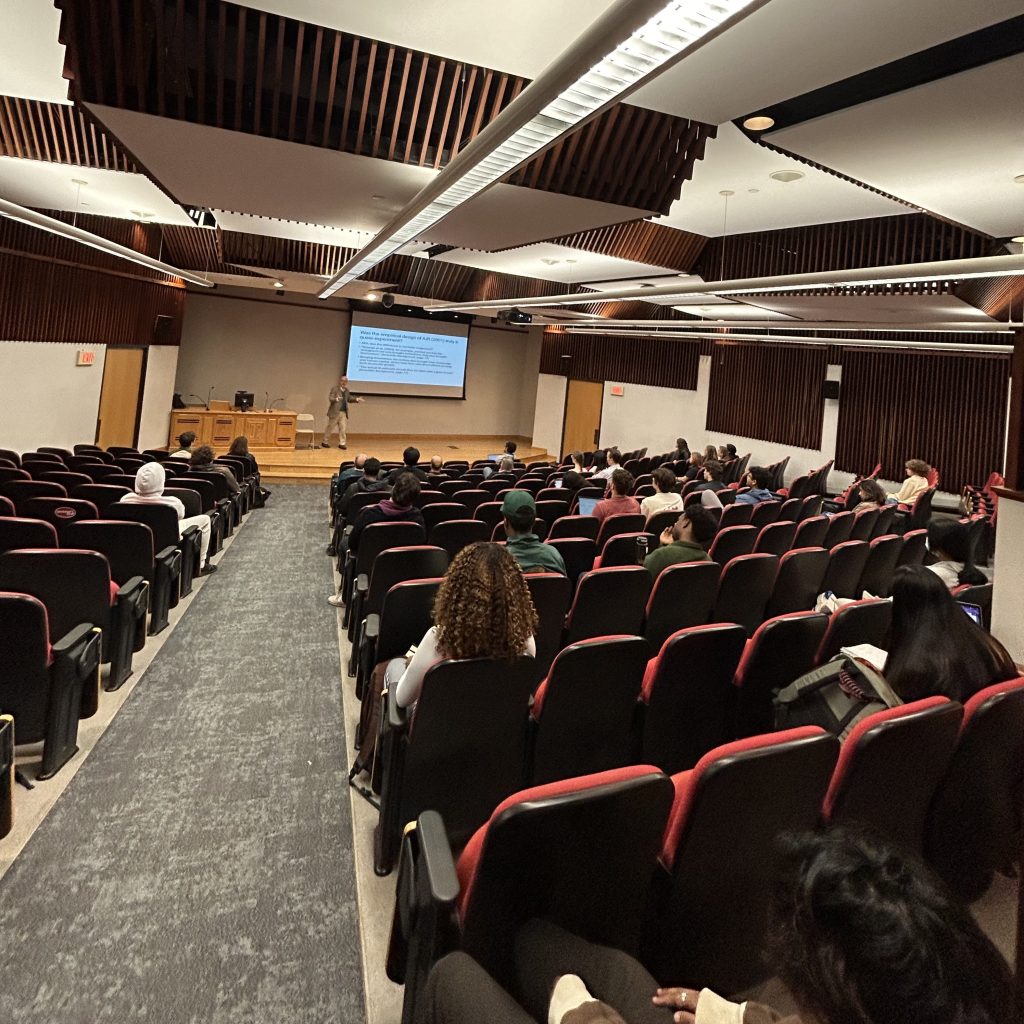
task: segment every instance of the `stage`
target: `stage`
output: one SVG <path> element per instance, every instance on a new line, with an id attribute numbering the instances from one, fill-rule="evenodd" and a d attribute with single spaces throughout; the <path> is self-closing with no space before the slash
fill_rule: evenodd
<path id="1" fill-rule="evenodd" d="M 347 450 L 319 447 L 319 433 L 313 449 L 250 448 L 258 462 L 263 480 L 285 479 L 298 480 L 329 480 L 342 461 L 352 459 L 361 451 L 385 461 L 401 461 L 403 451 L 409 444 L 417 447 L 421 454 L 420 462 L 426 462 L 435 454 L 446 460 L 476 460 L 502 451 L 508 436 L 457 436 L 451 437 L 390 435 L 349 433 Z M 511 437 L 519 445 L 515 457 L 525 462 L 554 459 L 545 449 L 531 446 L 530 440 L 522 437 Z"/>

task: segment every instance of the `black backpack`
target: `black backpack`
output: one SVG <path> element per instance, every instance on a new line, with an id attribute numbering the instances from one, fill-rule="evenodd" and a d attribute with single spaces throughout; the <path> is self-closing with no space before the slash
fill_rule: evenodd
<path id="1" fill-rule="evenodd" d="M 775 729 L 779 730 L 811 725 L 821 727 L 843 740 L 860 720 L 876 712 L 901 705 L 903 701 L 893 692 L 882 675 L 866 664 L 844 655 L 840 655 L 825 664 L 809 672 L 778 692 L 774 700 Z"/>

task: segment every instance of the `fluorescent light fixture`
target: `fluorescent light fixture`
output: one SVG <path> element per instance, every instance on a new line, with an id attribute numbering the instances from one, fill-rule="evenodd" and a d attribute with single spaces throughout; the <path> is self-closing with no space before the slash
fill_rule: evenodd
<path id="1" fill-rule="evenodd" d="M 459 303 L 435 303 L 428 308 L 468 311 L 480 308 L 496 308 L 583 305 L 621 299 L 650 299 L 656 296 L 683 298 L 690 295 L 709 295 L 752 294 L 820 289 L 1013 276 L 1024 276 L 1024 255 L 995 256 L 900 265 L 837 270 L 754 278 L 684 284 L 677 281 L 649 287 L 632 286 L 601 291 L 573 292 L 541 297 L 527 296 L 498 300 L 481 300 Z"/>
<path id="2" fill-rule="evenodd" d="M 214 288 L 214 282 L 174 267 L 127 247 L 59 220 L 0 198 L 0 216 L 46 231 L 90 247 L 107 254 L 127 260 L 171 277 L 175 277 L 206 288 Z"/>
<path id="3" fill-rule="evenodd" d="M 662 328 L 659 333 L 680 334 L 713 330 L 737 329 L 834 332 L 853 331 L 867 333 L 895 331 L 909 333 L 978 333 L 1013 334 L 1015 325 L 1003 322 L 949 321 L 930 323 L 856 322 L 781 320 L 616 320 L 606 318 L 602 320 L 574 321 L 565 329 L 577 333 L 604 333 L 629 334 L 641 329 Z"/>
<path id="4" fill-rule="evenodd" d="M 510 172 L 639 87 L 646 81 L 769 0 L 618 0 L 451 161 L 430 184 L 426 186 L 330 279 L 318 298 L 326 298 L 443 220 L 450 212 L 507 176 Z"/>
<path id="5" fill-rule="evenodd" d="M 677 340 L 693 340 L 704 339 L 718 341 L 810 345 L 820 347 L 825 346 L 920 349 L 944 352 L 964 352 L 1009 353 L 1014 350 L 1014 345 L 905 341 L 890 339 L 839 339 L 792 337 L 768 335 L 744 334 L 706 331 L 684 334 L 673 334 L 665 332 L 633 332 L 631 336 L 639 338 L 673 338 Z M 565 329 L 568 334 L 587 333 L 574 327 Z"/>

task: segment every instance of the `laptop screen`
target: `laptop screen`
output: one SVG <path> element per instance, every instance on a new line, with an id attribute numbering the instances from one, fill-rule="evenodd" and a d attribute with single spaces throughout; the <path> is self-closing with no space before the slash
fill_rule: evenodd
<path id="1" fill-rule="evenodd" d="M 599 499 L 595 498 L 581 497 L 579 501 L 579 515 L 592 515 Z"/>
<path id="2" fill-rule="evenodd" d="M 982 610 L 980 606 L 964 602 L 957 602 L 964 611 L 971 619 L 980 626 L 984 626 Z"/>
<path id="3" fill-rule="evenodd" d="M 563 477 L 556 477 L 551 481 L 550 486 L 557 488 L 561 488 L 563 485 Z"/>

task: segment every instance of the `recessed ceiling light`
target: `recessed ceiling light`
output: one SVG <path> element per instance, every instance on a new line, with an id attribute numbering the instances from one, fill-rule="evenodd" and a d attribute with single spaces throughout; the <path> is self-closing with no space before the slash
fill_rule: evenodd
<path id="1" fill-rule="evenodd" d="M 544 264 L 548 266 L 557 265 L 560 261 L 559 259 L 551 257 L 543 257 L 540 261 Z"/>
<path id="2" fill-rule="evenodd" d="M 753 194 L 759 193 L 760 190 L 757 188 L 748 188 L 747 191 L 748 193 Z"/>
<path id="3" fill-rule="evenodd" d="M 1011 241 L 1015 243 L 1024 244 L 1024 235 L 1022 235 L 1011 238 Z"/>
<path id="4" fill-rule="evenodd" d="M 72 178 L 71 181 L 74 184 L 80 186 L 86 186 L 89 184 L 86 180 L 79 178 Z"/>
<path id="5" fill-rule="evenodd" d="M 279 280 L 275 280 L 272 287 L 279 289 L 283 289 L 285 286 L 283 281 Z"/>
<path id="6" fill-rule="evenodd" d="M 386 201 L 387 197 L 383 195 L 377 194 L 371 194 L 371 200 L 378 201 Z"/>
<path id="7" fill-rule="evenodd" d="M 743 127 L 753 131 L 764 131 L 774 126 L 775 122 L 774 118 L 766 115 L 757 115 L 749 117 L 743 121 Z"/>
<path id="8" fill-rule="evenodd" d="M 719 195 L 724 197 L 728 197 L 734 195 L 736 191 L 729 189 L 724 189 L 719 191 Z"/>
<path id="9" fill-rule="evenodd" d="M 371 291 L 365 294 L 365 299 L 368 301 L 379 301 L 381 296 L 379 292 Z"/>
<path id="10" fill-rule="evenodd" d="M 1018 184 L 1024 184 L 1024 174 L 1019 174 L 1014 177 L 1014 182 Z"/>
<path id="11" fill-rule="evenodd" d="M 804 172 L 799 171 L 792 169 L 786 169 L 773 172 L 768 176 L 772 179 L 780 182 L 787 183 L 801 179 L 805 177 Z"/>

